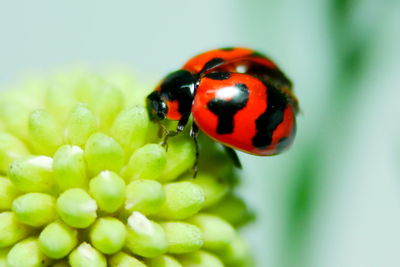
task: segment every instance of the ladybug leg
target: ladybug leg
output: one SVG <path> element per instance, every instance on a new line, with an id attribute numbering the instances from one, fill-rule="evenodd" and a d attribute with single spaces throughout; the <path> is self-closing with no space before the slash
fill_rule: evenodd
<path id="1" fill-rule="evenodd" d="M 189 113 L 182 115 L 182 116 L 178 123 L 176 130 L 175 135 L 183 131 L 188 122 L 190 115 L 190 113 Z"/>
<path id="2" fill-rule="evenodd" d="M 160 122 L 158 122 L 159 127 L 158 132 L 158 137 L 163 139 L 161 143 L 162 146 L 164 146 L 166 151 L 168 151 L 168 145 L 167 141 L 170 136 L 174 136 L 176 134 L 172 134 L 176 132 L 173 132 L 169 131 L 165 125 L 164 125 Z"/>
<path id="3" fill-rule="evenodd" d="M 238 156 L 235 150 L 230 147 L 226 146 L 224 146 L 224 148 L 227 154 L 230 158 L 232 162 L 236 168 L 242 169 L 242 166 Z"/>
<path id="4" fill-rule="evenodd" d="M 198 169 L 199 151 L 198 135 L 199 129 L 197 125 L 193 122 L 192 125 L 190 132 L 190 135 L 193 139 L 195 146 L 195 161 L 193 165 L 193 177 L 194 179 L 197 175 Z"/>
<path id="5" fill-rule="evenodd" d="M 162 130 L 164 133 L 164 137 L 162 142 L 161 143 L 162 146 L 165 146 L 166 150 L 168 150 L 168 143 L 167 145 L 168 138 L 175 136 L 184 130 L 185 125 L 186 126 L 190 116 L 190 113 L 186 114 L 184 114 L 179 121 L 177 127 L 175 131 L 171 131 L 166 128 L 165 126 L 160 123 Z"/>
<path id="6" fill-rule="evenodd" d="M 157 135 L 160 139 L 161 138 L 168 133 L 168 129 L 160 122 L 162 121 L 157 121 L 158 127 L 158 131 Z"/>

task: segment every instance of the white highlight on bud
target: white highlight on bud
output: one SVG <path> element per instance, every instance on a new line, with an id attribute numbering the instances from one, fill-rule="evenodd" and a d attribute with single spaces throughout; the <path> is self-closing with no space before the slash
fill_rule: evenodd
<path id="1" fill-rule="evenodd" d="M 77 154 L 81 154 L 83 153 L 83 149 L 78 146 L 74 145 L 71 147 L 71 154 L 75 155 Z"/>
<path id="2" fill-rule="evenodd" d="M 34 157 L 27 160 L 28 163 L 36 166 L 41 167 L 50 171 L 51 171 L 53 162 L 53 160 L 51 157 L 43 156 L 36 156 L 38 157 Z"/>
<path id="3" fill-rule="evenodd" d="M 96 211 L 98 207 L 97 208 L 97 204 L 95 200 L 90 200 L 83 204 L 82 206 L 82 210 L 84 210 L 89 213 L 92 212 Z"/>
<path id="4" fill-rule="evenodd" d="M 84 242 L 79 246 L 78 251 L 80 255 L 81 253 L 81 255 L 89 260 L 94 260 L 96 257 L 96 253 L 94 249 L 93 249 L 91 245 L 85 242 Z"/>
<path id="5" fill-rule="evenodd" d="M 128 219 L 128 224 L 131 229 L 138 233 L 149 235 L 152 235 L 154 232 L 151 221 L 145 216 L 141 213 L 136 211 L 134 211 L 130 217 Z"/>
<path id="6" fill-rule="evenodd" d="M 101 171 L 99 175 L 103 176 L 105 178 L 103 179 L 110 180 L 111 178 L 111 172 L 108 170 L 103 170 L 105 171 Z"/>

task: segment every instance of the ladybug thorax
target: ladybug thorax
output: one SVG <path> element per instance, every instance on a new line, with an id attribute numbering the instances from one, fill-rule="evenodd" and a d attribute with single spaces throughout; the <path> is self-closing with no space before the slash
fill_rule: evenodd
<path id="1" fill-rule="evenodd" d="M 195 87 L 198 79 L 191 72 L 184 70 L 179 70 L 169 74 L 165 79 L 164 79 L 153 93 L 148 96 L 147 100 L 147 104 L 150 116 L 154 119 L 163 120 L 161 119 L 167 118 L 171 120 L 180 120 L 183 115 L 191 112 L 191 108 L 194 96 Z"/>

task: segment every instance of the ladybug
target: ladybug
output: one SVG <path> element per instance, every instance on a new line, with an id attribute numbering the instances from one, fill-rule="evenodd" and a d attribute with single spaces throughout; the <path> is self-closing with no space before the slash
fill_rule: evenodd
<path id="1" fill-rule="evenodd" d="M 292 85 L 290 81 L 272 60 L 262 54 L 251 49 L 236 47 L 211 50 L 198 55 L 190 59 L 181 69 L 171 73 L 165 77 L 152 93 L 147 96 L 146 103 L 151 120 L 159 122 L 164 119 L 175 120 L 179 122 L 175 131 L 167 131 L 164 126 L 165 133 L 164 144 L 166 144 L 167 138 L 182 132 L 189 120 L 190 115 L 194 116 L 190 134 L 193 138 L 196 145 L 196 160 L 198 156 L 198 148 L 197 137 L 199 129 L 213 139 L 223 144 L 236 166 L 240 167 L 240 163 L 233 149 L 260 156 L 266 156 L 278 154 L 290 146 L 294 139 L 296 128 L 295 116 L 298 111 L 298 102 L 292 90 Z M 196 174 L 197 159 L 194 167 Z"/>

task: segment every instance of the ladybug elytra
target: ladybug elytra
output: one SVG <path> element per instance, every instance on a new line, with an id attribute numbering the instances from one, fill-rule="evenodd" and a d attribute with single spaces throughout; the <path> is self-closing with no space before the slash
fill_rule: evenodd
<path id="1" fill-rule="evenodd" d="M 166 119 L 179 121 L 175 132 L 168 131 L 165 136 L 165 143 L 167 138 L 181 132 L 188 122 L 190 115 L 194 116 L 190 135 L 194 138 L 198 155 L 197 137 L 199 129 L 215 140 L 223 144 L 233 158 L 236 165 L 240 165 L 236 155 L 232 149 L 237 149 L 251 154 L 264 156 L 277 154 L 281 152 L 292 143 L 296 129 L 295 116 L 298 110 L 298 102 L 293 93 L 291 83 L 275 63 L 262 54 L 250 49 L 234 47 L 212 50 L 193 57 L 179 70 L 169 74 L 162 80 L 160 84 L 147 98 L 147 106 L 150 117 L 153 121 L 160 121 Z"/>

